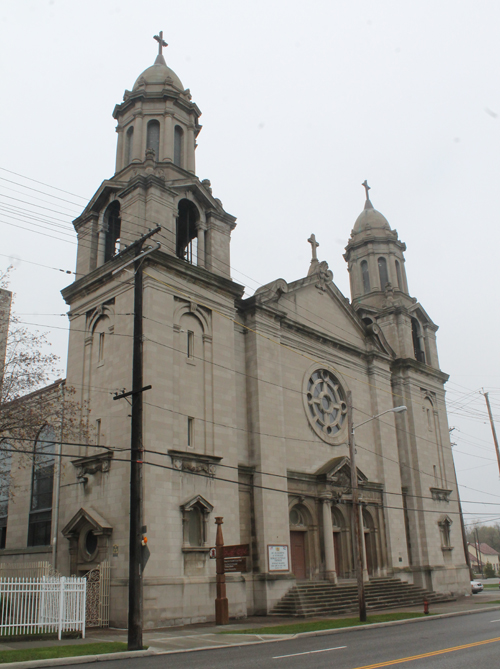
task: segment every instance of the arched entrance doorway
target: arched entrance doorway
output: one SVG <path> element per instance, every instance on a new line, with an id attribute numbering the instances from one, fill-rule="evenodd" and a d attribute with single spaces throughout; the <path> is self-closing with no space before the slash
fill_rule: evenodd
<path id="1" fill-rule="evenodd" d="M 349 578 L 349 564 L 348 545 L 345 520 L 341 511 L 333 505 L 332 510 L 332 514 L 333 534 L 336 572 L 338 578 Z"/>
<path id="2" fill-rule="evenodd" d="M 296 504 L 291 508 L 289 513 L 290 531 L 290 547 L 292 571 L 298 581 L 308 577 L 308 548 L 307 544 L 308 534 L 308 526 L 310 523 L 310 516 L 309 512 L 303 504 Z"/>
<path id="3" fill-rule="evenodd" d="M 371 513 L 367 510 L 363 508 L 363 517 L 364 535 L 367 569 L 369 576 L 375 575 L 378 570 L 378 564 L 376 544 L 376 533 L 375 524 Z"/>

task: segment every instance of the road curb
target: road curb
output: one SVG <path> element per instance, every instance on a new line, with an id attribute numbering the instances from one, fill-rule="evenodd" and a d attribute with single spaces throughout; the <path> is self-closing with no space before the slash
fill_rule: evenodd
<path id="1" fill-rule="evenodd" d="M 128 659 L 133 657 L 137 658 L 156 655 L 157 653 L 148 650 L 143 651 L 125 651 L 114 653 L 106 653 L 95 655 L 87 655 L 47 659 L 35 660 L 20 662 L 3 663 L 0 667 L 7 669 L 11 668 L 20 669 L 32 669 L 40 667 L 46 667 L 63 666 L 80 664 L 111 660 L 116 659 Z"/>
<path id="2" fill-rule="evenodd" d="M 155 648 L 142 651 L 128 651 L 95 655 L 75 656 L 70 657 L 27 661 L 21 662 L 5 663 L 1 665 L 1 669 L 35 669 L 39 667 L 45 667 L 64 666 L 123 659 L 146 657 L 212 650 L 219 650 L 224 648 L 241 647 L 266 643 L 274 643 L 294 639 L 330 635 L 349 632 L 361 632 L 371 629 L 416 623 L 427 622 L 447 618 L 483 613 L 491 611 L 500 610 L 500 605 L 496 605 L 485 608 L 432 615 L 428 617 L 414 618 L 376 623 L 355 627 L 321 630 L 280 636 L 280 638 L 266 639 L 264 635 L 254 635 L 261 636 L 260 640 L 228 644 L 214 645 L 195 648 L 168 650 L 163 651 Z"/>

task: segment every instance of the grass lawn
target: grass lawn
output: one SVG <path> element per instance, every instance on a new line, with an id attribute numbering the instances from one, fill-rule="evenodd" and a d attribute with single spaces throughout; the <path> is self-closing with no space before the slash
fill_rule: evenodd
<path id="1" fill-rule="evenodd" d="M 424 613 L 411 612 L 406 613 L 389 613 L 369 616 L 366 623 L 360 623 L 359 617 L 336 619 L 324 620 L 313 622 L 303 622 L 283 625 L 279 625 L 239 630 L 230 630 L 219 632 L 223 634 L 295 634 L 305 632 L 351 627 L 376 623 L 417 618 L 423 617 Z"/>
<path id="2" fill-rule="evenodd" d="M 496 584 L 484 584 L 484 589 L 499 589 L 499 587 L 498 583 Z"/>
<path id="3" fill-rule="evenodd" d="M 75 645 L 53 646 L 47 647 L 16 650 L 8 650 L 2 651 L 0 645 L 0 663 L 18 662 L 42 659 L 48 659 L 86 655 L 92 655 L 127 651 L 127 643 L 119 642 L 102 642 L 100 643 L 94 643 Z"/>

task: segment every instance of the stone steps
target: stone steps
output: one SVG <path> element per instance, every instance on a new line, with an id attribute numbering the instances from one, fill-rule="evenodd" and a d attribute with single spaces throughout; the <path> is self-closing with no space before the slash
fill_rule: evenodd
<path id="1" fill-rule="evenodd" d="M 327 614 L 331 615 L 358 610 L 357 585 L 351 582 L 344 584 L 336 585 L 326 582 L 305 582 L 296 584 L 277 604 L 270 615 L 306 617 Z M 403 582 L 398 578 L 386 578 L 371 579 L 365 586 L 365 596 L 367 610 L 372 610 L 421 605 L 425 597 L 430 604 L 440 602 L 453 601 L 453 598 L 441 593 L 427 591 L 414 585 Z"/>

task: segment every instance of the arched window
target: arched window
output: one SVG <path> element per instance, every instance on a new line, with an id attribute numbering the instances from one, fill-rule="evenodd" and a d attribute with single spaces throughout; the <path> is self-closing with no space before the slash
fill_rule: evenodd
<path id="1" fill-rule="evenodd" d="M 183 156 L 183 129 L 179 126 L 175 126 L 174 135 L 174 164 L 182 168 Z"/>
<path id="2" fill-rule="evenodd" d="M 104 226 L 106 230 L 105 245 L 105 262 L 114 257 L 120 250 L 121 221 L 120 212 L 120 205 L 116 200 L 110 204 L 105 213 L 104 220 Z"/>
<path id="3" fill-rule="evenodd" d="M 385 290 L 386 285 L 389 283 L 386 258 L 382 257 L 378 257 L 378 264 L 380 283 L 381 290 Z"/>
<path id="4" fill-rule="evenodd" d="M 50 545 L 51 541 L 52 502 L 55 455 L 55 432 L 53 426 L 45 426 L 40 432 L 35 444 L 33 460 L 31 498 L 28 535 L 28 546 L 41 546 Z"/>
<path id="5" fill-rule="evenodd" d="M 0 549 L 6 548 L 6 541 L 8 512 L 10 486 L 11 464 L 12 454 L 7 450 L 0 452 Z M 7 449 L 12 448 L 8 442 L 2 441 L 1 444 L 2 448 Z"/>
<path id="6" fill-rule="evenodd" d="M 368 264 L 366 260 L 361 261 L 361 269 L 363 285 L 363 290 L 364 294 L 366 294 L 370 292 L 370 282 Z"/>
<path id="7" fill-rule="evenodd" d="M 398 260 L 395 261 L 396 273 L 398 287 L 400 290 L 404 290 L 402 279 L 401 269 L 400 264 Z"/>
<path id="8" fill-rule="evenodd" d="M 126 135 L 125 152 L 125 166 L 130 164 L 132 162 L 133 150 L 133 139 L 134 129 L 132 126 L 128 128 Z"/>
<path id="9" fill-rule="evenodd" d="M 155 153 L 155 160 L 158 161 L 159 159 L 160 133 L 160 123 L 156 120 L 150 120 L 147 125 L 147 142 L 146 149 L 153 149 Z"/>
<path id="10" fill-rule="evenodd" d="M 193 264 L 197 264 L 197 233 L 196 224 L 199 219 L 198 211 L 195 205 L 185 198 L 179 202 L 178 215 L 176 226 L 176 256 Z"/>
<path id="11" fill-rule="evenodd" d="M 426 362 L 425 355 L 424 351 L 422 350 L 421 333 L 421 328 L 420 324 L 416 318 L 412 317 L 411 320 L 412 331 L 412 335 L 414 351 L 415 359 L 420 362 L 424 363 Z"/>

